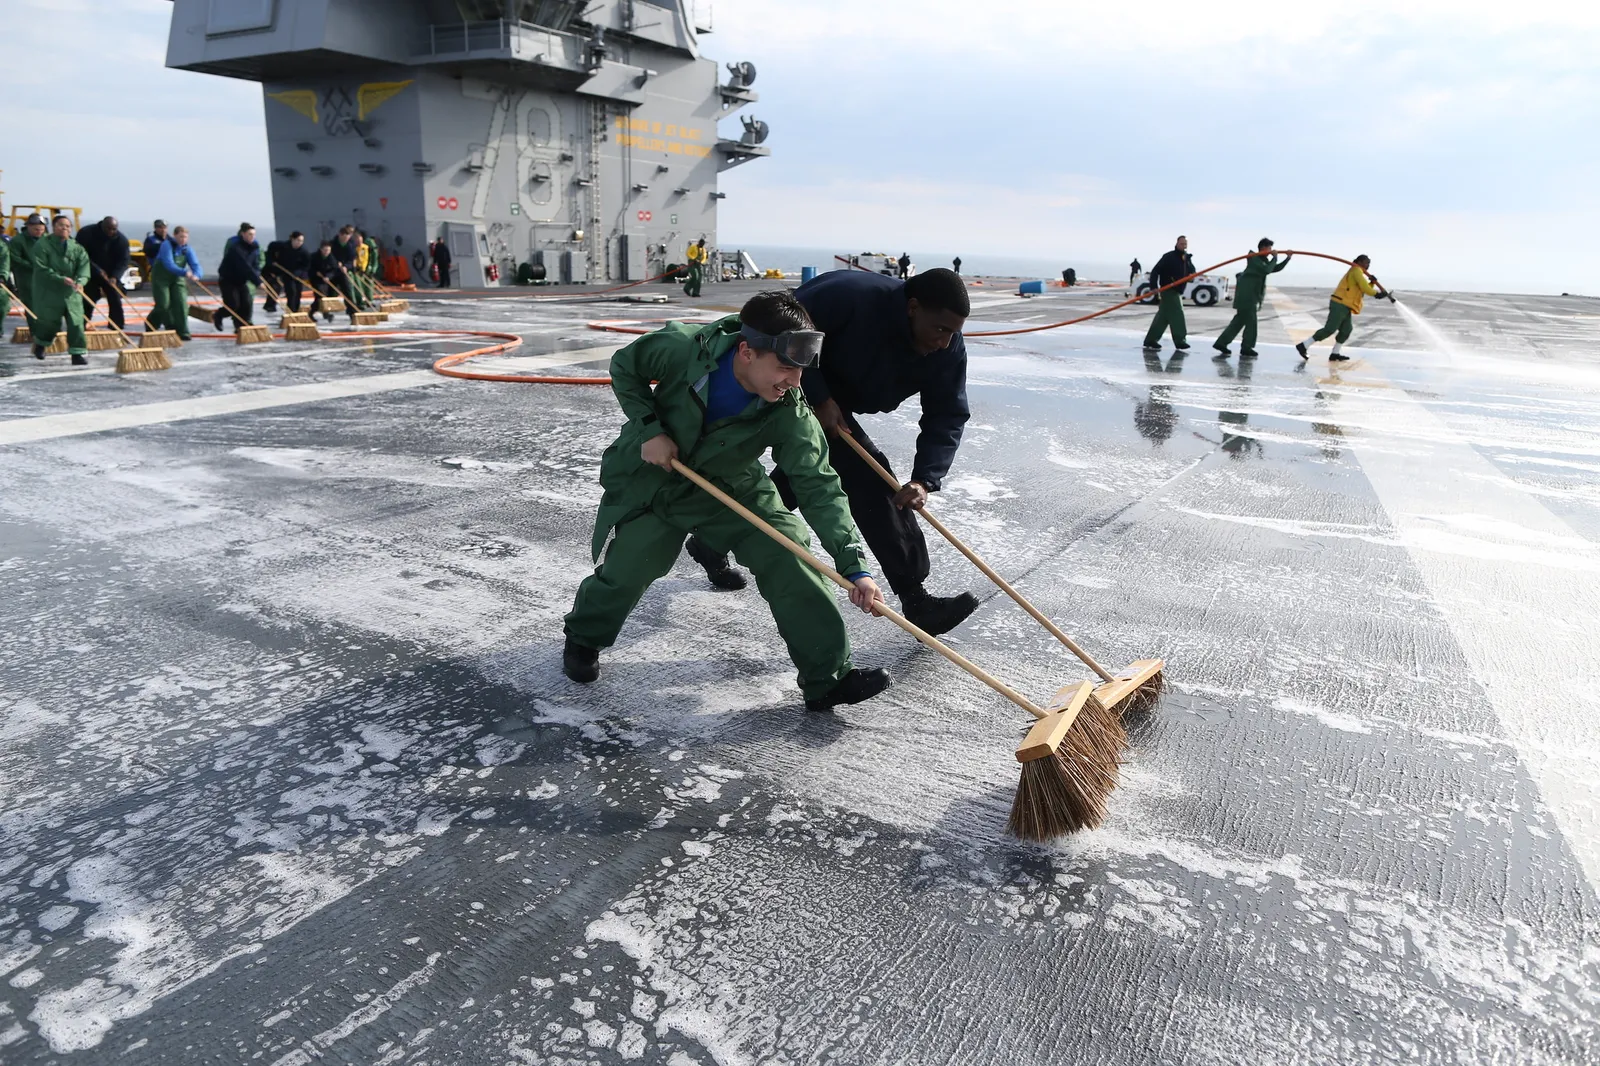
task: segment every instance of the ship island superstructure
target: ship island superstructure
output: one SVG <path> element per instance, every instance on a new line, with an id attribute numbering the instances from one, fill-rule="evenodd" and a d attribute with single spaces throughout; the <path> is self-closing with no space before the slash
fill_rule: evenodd
<path id="1" fill-rule="evenodd" d="M 737 138 L 719 137 L 718 121 L 757 100 L 751 63 L 721 65 L 701 53 L 701 37 L 709 31 L 709 4 L 680 0 L 174 0 L 167 66 L 261 83 L 276 227 L 280 235 L 299 229 L 315 242 L 351 222 L 377 237 L 387 252 L 404 257 L 422 281 L 430 241 L 446 240 L 462 288 L 496 288 L 523 274 L 566 283 L 644 280 L 683 260 L 684 245 L 703 237 L 715 248 L 719 172 L 768 154 L 765 124 L 745 115 Z"/>

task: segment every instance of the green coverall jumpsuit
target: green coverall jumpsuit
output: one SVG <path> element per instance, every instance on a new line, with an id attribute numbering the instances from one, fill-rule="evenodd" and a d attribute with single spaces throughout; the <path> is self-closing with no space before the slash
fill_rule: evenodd
<path id="1" fill-rule="evenodd" d="M 786 509 L 759 458 L 769 449 L 798 495 L 800 509 L 843 575 L 865 573 L 863 547 L 838 478 L 827 459 L 828 447 L 822 428 L 798 389 L 789 390 L 780 402 L 753 401 L 743 412 L 708 425 L 704 420 L 708 379 L 718 362 L 739 340 L 740 319 L 733 316 L 699 327 L 674 322 L 616 352 L 611 362 L 612 387 L 629 422 L 602 457 L 600 478 L 604 491 L 596 518 L 591 554 L 602 563 L 580 585 L 572 611 L 564 618 L 567 637 L 595 650 L 611 646 L 647 587 L 670 570 L 691 531 L 717 553 L 730 552 L 752 572 L 798 671 L 798 681 L 806 699 L 823 695 L 851 669 L 851 645 L 829 581 L 688 479 L 643 461 L 643 442 L 665 432 L 676 442 L 683 463 L 719 486 L 800 545 L 810 546 L 806 524 Z"/>
<path id="2" fill-rule="evenodd" d="M 1257 255 L 1248 260 L 1235 289 L 1234 316 L 1213 346 L 1219 350 L 1226 348 L 1236 335 L 1243 331 L 1241 347 L 1243 352 L 1254 353 L 1258 331 L 1258 312 L 1264 301 L 1266 281 L 1270 274 L 1283 270 L 1288 264 L 1288 257 L 1279 260 L 1275 255 Z"/>
<path id="3" fill-rule="evenodd" d="M 0 238 L 0 282 L 9 287 L 14 286 L 11 276 L 10 263 L 9 242 Z M 10 297 L 6 289 L 0 288 L 0 329 L 3 329 L 10 306 Z"/>
<path id="4" fill-rule="evenodd" d="M 45 238 L 33 238 L 28 236 L 24 230 L 19 230 L 9 244 L 10 262 L 11 273 L 15 283 L 10 286 L 17 297 L 32 308 L 32 249 Z M 37 332 L 37 324 L 31 315 L 25 315 L 25 322 L 30 330 Z"/>
<path id="5" fill-rule="evenodd" d="M 51 234 L 41 238 L 32 250 L 33 278 L 30 305 L 35 315 L 33 344 L 49 347 L 65 321 L 69 354 L 77 356 L 87 355 L 84 305 L 76 290 L 65 283 L 70 280 L 81 286 L 89 280 L 91 263 L 84 248 L 71 239 L 64 240 Z"/>

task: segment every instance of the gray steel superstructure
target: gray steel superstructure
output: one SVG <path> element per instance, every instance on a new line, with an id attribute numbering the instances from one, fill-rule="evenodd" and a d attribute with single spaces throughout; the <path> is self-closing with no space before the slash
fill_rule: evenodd
<path id="1" fill-rule="evenodd" d="M 746 118 L 738 139 L 718 138 L 718 121 L 757 99 L 750 64 L 730 64 L 726 77 L 700 50 L 701 25 L 687 0 L 174 0 L 167 66 L 262 83 L 277 230 L 324 236 L 353 221 L 414 265 L 434 237 L 447 239 L 462 288 L 493 288 L 510 282 L 521 263 L 543 265 L 551 281 L 639 281 L 682 259 L 686 243 L 703 236 L 715 248 L 719 171 L 767 154 L 764 124 Z"/>

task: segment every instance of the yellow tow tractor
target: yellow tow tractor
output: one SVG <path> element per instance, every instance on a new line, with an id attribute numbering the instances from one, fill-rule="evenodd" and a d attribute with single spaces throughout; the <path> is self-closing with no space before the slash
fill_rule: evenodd
<path id="1" fill-rule="evenodd" d="M 22 230 L 28 217 L 36 212 L 48 221 L 59 215 L 68 215 L 72 218 L 74 235 L 81 231 L 83 208 L 74 206 L 59 206 L 42 204 L 28 205 L 12 205 L 8 211 L 0 202 L 0 227 L 7 238 L 15 238 Z M 125 291 L 131 291 L 141 286 L 148 277 L 149 271 L 144 255 L 142 241 L 130 237 L 130 267 L 118 281 Z"/>

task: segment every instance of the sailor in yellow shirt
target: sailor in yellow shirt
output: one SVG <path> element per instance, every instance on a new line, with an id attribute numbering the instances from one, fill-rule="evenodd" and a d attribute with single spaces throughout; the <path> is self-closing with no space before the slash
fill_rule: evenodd
<path id="1" fill-rule="evenodd" d="M 1314 344 L 1330 336 L 1335 336 L 1335 343 L 1329 357 L 1330 361 L 1347 361 L 1350 357 L 1341 352 L 1342 344 L 1348 340 L 1353 329 L 1353 316 L 1360 313 L 1366 296 L 1388 297 L 1393 302 L 1393 296 L 1378 285 L 1376 277 L 1368 273 L 1371 258 L 1361 254 L 1336 288 L 1330 299 L 1328 316 L 1324 327 L 1315 332 L 1308 341 L 1295 344 L 1301 359 L 1309 358 L 1308 344 Z"/>
<path id="2" fill-rule="evenodd" d="M 700 297 L 701 291 L 702 273 L 707 255 L 705 238 L 702 237 L 696 242 L 689 245 L 686 251 L 686 256 L 688 263 L 688 275 L 683 290 L 685 297 Z"/>

